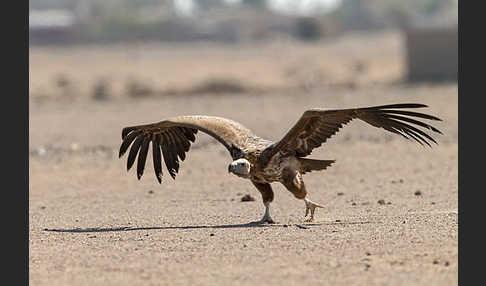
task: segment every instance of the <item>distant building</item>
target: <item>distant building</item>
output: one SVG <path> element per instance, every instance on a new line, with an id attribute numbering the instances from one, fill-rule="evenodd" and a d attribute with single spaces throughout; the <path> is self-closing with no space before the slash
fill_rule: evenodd
<path id="1" fill-rule="evenodd" d="M 406 53 L 407 73 L 408 81 L 430 81 L 457 80 L 458 68 L 458 31 L 457 27 L 423 27 L 419 28 L 410 28 L 405 31 L 406 45 Z"/>
<path id="2" fill-rule="evenodd" d="M 404 30 L 406 50 L 406 60 L 408 72 L 408 81 L 415 81 L 457 80 L 458 68 L 458 10 L 457 1 L 455 1 L 455 5 L 451 5 L 449 9 L 443 10 L 432 15 L 414 15 L 413 20 L 409 26 Z"/>
<path id="3" fill-rule="evenodd" d="M 51 9 L 47 10 L 33 10 L 29 11 L 29 39 L 30 43 L 39 43 L 43 44 L 67 42 L 72 40 L 76 24 L 76 19 L 75 15 L 72 11 L 66 10 Z"/>

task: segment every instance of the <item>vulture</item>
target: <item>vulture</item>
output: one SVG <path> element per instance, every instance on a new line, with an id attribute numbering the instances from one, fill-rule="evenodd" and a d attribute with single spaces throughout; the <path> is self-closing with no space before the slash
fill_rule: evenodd
<path id="1" fill-rule="evenodd" d="M 402 103 L 368 107 L 344 109 L 333 109 L 315 108 L 306 110 L 295 124 L 279 141 L 275 142 L 261 138 L 239 123 L 229 119 L 219 117 L 199 115 L 177 116 L 155 123 L 126 127 L 122 129 L 122 141 L 119 151 L 120 159 L 129 148 L 127 163 L 127 172 L 137 160 L 137 176 L 139 181 L 143 174 L 149 148 L 151 144 L 154 171 L 158 182 L 162 183 L 162 158 L 171 177 L 175 179 L 180 166 L 195 139 L 198 131 L 206 133 L 224 145 L 230 154 L 232 161 L 228 166 L 228 172 L 242 178 L 249 179 L 261 194 L 265 210 L 262 219 L 252 223 L 275 223 L 270 214 L 270 204 L 275 197 L 270 183 L 279 182 L 298 199 L 305 201 L 305 222 L 314 221 L 315 209 L 324 207 L 310 200 L 302 177 L 306 172 L 325 170 L 336 160 L 320 160 L 307 158 L 315 148 L 319 147 L 353 119 L 359 119 L 371 125 L 400 135 L 406 138 L 431 147 L 431 143 L 438 143 L 425 131 L 443 134 L 439 130 L 420 119 L 442 121 L 438 117 L 410 110 L 427 107 L 427 105 L 415 103 Z"/>

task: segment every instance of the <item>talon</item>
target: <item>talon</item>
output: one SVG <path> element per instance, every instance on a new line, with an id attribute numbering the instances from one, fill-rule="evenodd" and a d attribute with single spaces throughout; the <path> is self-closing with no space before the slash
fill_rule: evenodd
<path id="1" fill-rule="evenodd" d="M 314 221 L 314 217 L 315 209 L 318 208 L 323 208 L 323 206 L 309 200 L 310 199 L 305 198 L 304 200 L 306 205 L 306 209 L 305 222 L 312 222 Z M 309 212 L 310 210 L 310 217 L 308 217 Z"/>
<path id="2" fill-rule="evenodd" d="M 264 216 L 259 222 L 262 224 L 266 223 L 270 224 L 274 224 L 275 222 L 269 215 L 268 216 Z"/>
<path id="3" fill-rule="evenodd" d="M 314 220 L 314 218 L 312 217 L 308 218 L 307 218 L 303 221 L 308 222 L 313 222 Z"/>
<path id="4" fill-rule="evenodd" d="M 275 224 L 276 222 L 270 217 L 263 217 L 261 220 L 250 222 L 250 224 L 264 224 L 266 223 L 271 224 Z"/>
<path id="5" fill-rule="evenodd" d="M 268 220 L 264 221 L 270 224 L 275 224 L 276 222 L 270 217 L 266 219 Z"/>

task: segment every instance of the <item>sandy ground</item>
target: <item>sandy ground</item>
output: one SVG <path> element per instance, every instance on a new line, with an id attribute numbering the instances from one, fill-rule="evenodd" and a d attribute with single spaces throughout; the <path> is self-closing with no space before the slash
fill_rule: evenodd
<path id="1" fill-rule="evenodd" d="M 32 87 L 30 114 L 29 272 L 31 285 L 347 285 L 458 285 L 458 171 L 457 84 L 425 85 L 407 85 L 372 82 L 355 88 L 317 87 L 306 89 L 298 88 L 275 92 L 209 95 L 155 96 L 135 99 L 125 96 L 118 96 L 106 101 L 96 101 L 83 93 L 74 98 L 54 97 L 38 101 Z M 126 173 L 126 158 L 117 159 L 121 130 L 124 126 L 161 120 L 166 117 L 183 114 L 205 114 L 227 117 L 240 122 L 264 138 L 278 140 L 307 108 L 320 106 L 340 108 L 384 104 L 396 102 L 421 102 L 431 106 L 427 111 L 444 119 L 434 125 L 445 133 L 435 137 L 440 144 L 428 148 L 356 121 L 350 123 L 310 157 L 337 160 L 331 168 L 323 172 L 313 172 L 304 176 L 311 199 L 326 206 L 317 211 L 317 223 L 303 223 L 304 203 L 296 199 L 282 185 L 274 184 L 275 198 L 271 211 L 277 225 L 251 226 L 247 222 L 259 219 L 264 211 L 258 191 L 247 181 L 228 174 L 227 167 L 231 160 L 225 148 L 207 135 L 199 134 L 175 181 L 164 171 L 163 183 L 159 186 L 149 163 L 142 179 L 138 182 L 134 170 Z M 31 50 L 31 84 L 41 86 L 54 77 L 66 64 L 55 54 L 46 70 L 56 71 L 42 75 L 39 62 L 46 62 L 46 51 Z M 255 201 L 241 202 L 245 194 L 253 196 Z M 393 40 L 388 54 L 393 54 L 397 45 Z M 88 74 L 85 68 L 79 67 L 80 73 Z M 78 86 L 89 84 L 79 79 Z M 78 66 L 70 66 L 72 75 Z"/>

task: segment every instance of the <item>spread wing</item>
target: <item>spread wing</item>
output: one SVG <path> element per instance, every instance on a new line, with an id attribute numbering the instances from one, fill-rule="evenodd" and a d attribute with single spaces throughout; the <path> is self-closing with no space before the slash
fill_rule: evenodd
<path id="1" fill-rule="evenodd" d="M 186 157 L 185 153 L 189 151 L 191 143 L 195 141 L 195 135 L 199 130 L 208 134 L 216 139 L 225 146 L 233 157 L 237 156 L 237 152 L 245 148 L 248 138 L 254 136 L 249 130 L 237 122 L 224 118 L 208 116 L 178 116 L 156 123 L 122 128 L 122 142 L 119 152 L 121 158 L 131 145 L 127 162 L 127 170 L 129 170 L 137 158 L 137 176 L 139 180 L 142 177 L 150 143 L 152 147 L 152 154 L 155 174 L 160 184 L 162 180 L 162 169 L 161 158 L 163 156 L 167 169 L 174 180 L 179 168 L 179 159 L 183 161 Z"/>
<path id="2" fill-rule="evenodd" d="M 421 127 L 442 134 L 439 130 L 428 124 L 416 119 L 420 118 L 431 120 L 442 120 L 427 114 L 401 109 L 406 108 L 420 108 L 428 106 L 421 104 L 409 103 L 407 104 L 395 104 L 362 108 L 344 109 L 321 109 L 319 108 L 307 110 L 298 121 L 283 138 L 264 152 L 266 158 L 270 158 L 278 152 L 289 153 L 295 152 L 295 156 L 304 157 L 310 154 L 314 148 L 320 147 L 329 138 L 339 131 L 338 130 L 353 119 L 360 119 L 376 127 L 384 129 L 401 135 L 408 139 L 412 139 L 423 145 L 431 146 L 429 141 L 438 144 L 432 137 L 417 127 Z"/>

